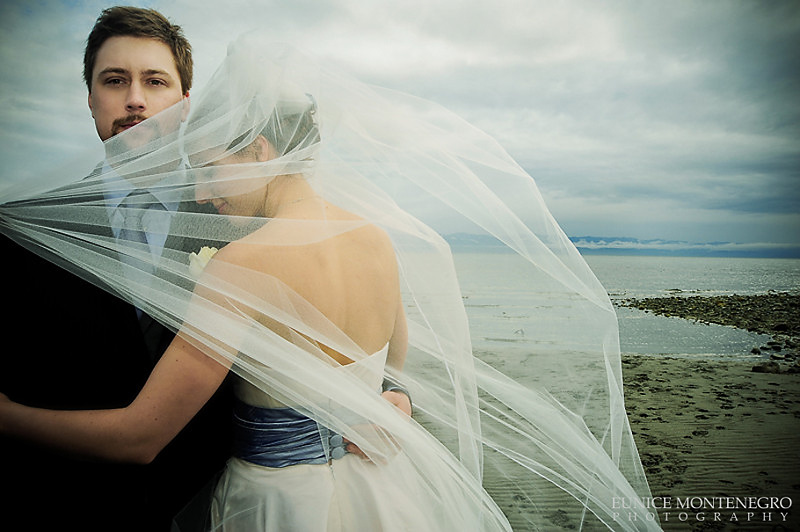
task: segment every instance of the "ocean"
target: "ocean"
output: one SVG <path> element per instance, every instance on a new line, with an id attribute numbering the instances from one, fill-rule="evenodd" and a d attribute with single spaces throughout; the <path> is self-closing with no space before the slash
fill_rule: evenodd
<path id="1" fill-rule="evenodd" d="M 800 293 L 800 259 L 719 258 L 589 255 L 585 259 L 613 301 L 629 298 L 683 296 L 746 295 L 766 293 L 770 291 Z M 751 348 L 765 345 L 770 337 L 726 326 L 704 324 L 678 318 L 658 316 L 638 310 L 615 305 L 620 331 L 620 346 L 623 354 L 660 355 L 713 358 L 761 359 L 766 355 L 753 355 Z M 502 329 L 503 318 L 509 309 L 519 309 L 527 298 L 538 305 L 542 295 L 534 293 L 536 287 L 526 286 L 515 276 L 501 273 L 515 267 L 514 260 L 523 261 L 519 257 L 501 253 L 465 252 L 455 251 L 454 258 L 469 320 L 474 347 L 500 352 L 511 347 L 519 330 Z"/>

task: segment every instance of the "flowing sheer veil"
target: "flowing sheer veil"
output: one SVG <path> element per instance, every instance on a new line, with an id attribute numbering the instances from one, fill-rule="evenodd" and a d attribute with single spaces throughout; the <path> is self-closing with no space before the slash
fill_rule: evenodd
<path id="1" fill-rule="evenodd" d="M 190 339 L 210 356 L 230 365 L 243 384 L 295 408 L 358 444 L 373 460 L 376 470 L 400 454 L 408 458 L 405 473 L 394 478 L 396 491 L 432 502 L 436 514 L 425 517 L 433 530 L 486 530 L 574 528 L 628 530 L 659 529 L 653 514 L 630 502 L 650 495 L 624 409 L 617 321 L 607 294 L 548 211 L 532 178 L 490 137 L 438 105 L 408 95 L 359 83 L 287 46 L 269 44 L 250 34 L 236 41 L 207 87 L 195 94 L 187 121 L 182 103 L 105 142 L 104 162 L 87 153 L 80 163 L 3 190 L 0 226 L 14 240 L 113 292 Z M 390 361 L 385 376 L 404 384 L 414 401 L 414 419 L 410 421 L 328 355 L 331 349 L 358 363 L 371 355 L 317 306 L 314 292 L 284 283 L 265 263 L 248 268 L 212 259 L 205 266 L 202 246 L 220 248 L 232 241 L 265 250 L 265 257 L 306 249 L 326 250 L 335 240 L 376 227 L 391 240 L 408 327 L 409 346 L 402 370 Z M 302 175 L 317 195 L 353 216 L 274 220 L 209 213 L 193 203 L 254 192 L 277 176 Z M 463 299 L 451 249 L 437 229 L 452 227 L 493 237 L 514 269 L 485 273 L 487 278 L 512 276 L 534 294 L 529 300 L 515 301 L 512 293 L 485 300 Z M 122 222 L 103 198 L 124 196 L 132 189 L 147 189 L 164 204 L 179 204 L 162 236 L 164 251 L 157 256 L 145 246 L 116 238 Z M 514 330 L 525 331 L 515 342 L 499 343 L 501 356 L 487 348 L 474 349 L 465 304 L 487 309 L 486 319 L 500 327 L 513 315 Z M 266 162 L 220 166 L 215 164 L 250 144 L 261 133 L 280 155 Z M 340 246 L 318 260 L 348 265 Z M 514 307 L 491 307 L 514 299 Z M 344 292 L 339 297 L 358 298 L 364 295 Z"/>

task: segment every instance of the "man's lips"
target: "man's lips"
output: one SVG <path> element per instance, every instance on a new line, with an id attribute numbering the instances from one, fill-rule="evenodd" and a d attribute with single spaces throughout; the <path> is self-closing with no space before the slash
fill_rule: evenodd
<path id="1" fill-rule="evenodd" d="M 127 122 L 119 124 L 117 124 L 115 130 L 118 132 L 124 131 L 133 127 L 137 125 L 142 122 L 137 120 L 138 121 Z"/>
<path id="2" fill-rule="evenodd" d="M 146 120 L 146 117 L 141 115 L 129 115 L 118 119 L 113 122 L 112 126 L 112 130 L 115 134 L 124 131 L 133 127 L 137 125 Z"/>

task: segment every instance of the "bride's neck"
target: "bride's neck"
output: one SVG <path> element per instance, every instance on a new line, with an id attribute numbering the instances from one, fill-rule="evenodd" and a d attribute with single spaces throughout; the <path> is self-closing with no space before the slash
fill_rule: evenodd
<path id="1" fill-rule="evenodd" d="M 308 184 L 303 177 L 295 175 L 283 175 L 275 178 L 268 188 L 265 206 L 265 213 L 267 218 L 278 218 L 290 208 L 304 201 L 315 198 L 319 198 Z"/>

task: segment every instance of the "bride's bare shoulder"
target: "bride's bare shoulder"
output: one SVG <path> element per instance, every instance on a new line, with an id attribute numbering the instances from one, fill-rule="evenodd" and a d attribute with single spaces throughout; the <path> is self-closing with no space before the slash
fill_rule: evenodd
<path id="1" fill-rule="evenodd" d="M 342 210 L 334 217 L 324 220 L 302 219 L 274 219 L 252 233 L 223 247 L 214 258 L 215 260 L 269 273 L 285 269 L 305 266 L 307 261 L 315 255 L 336 252 L 352 252 L 362 249 L 374 258 L 393 249 L 391 238 L 384 229 L 357 216 Z"/>
<path id="2" fill-rule="evenodd" d="M 231 242 L 220 249 L 213 258 L 213 262 L 225 263 L 250 268 L 254 265 L 260 263 L 268 245 L 264 232 L 266 228 L 264 226 L 239 240 Z"/>

